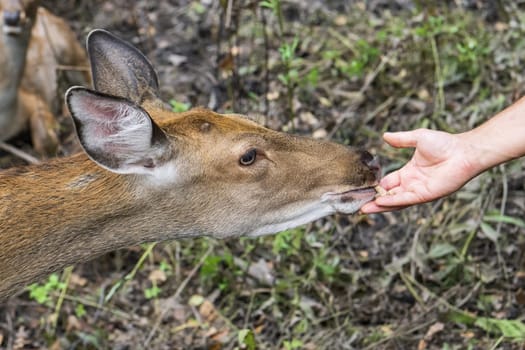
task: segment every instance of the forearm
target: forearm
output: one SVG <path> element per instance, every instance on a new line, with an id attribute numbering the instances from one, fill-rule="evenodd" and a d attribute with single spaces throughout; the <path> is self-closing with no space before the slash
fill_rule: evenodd
<path id="1" fill-rule="evenodd" d="M 483 124 L 473 130 L 457 135 L 464 141 L 466 146 L 471 150 L 468 160 L 472 167 L 472 171 L 477 174 L 499 164 L 525 155 L 525 97 L 524 97 Z"/>

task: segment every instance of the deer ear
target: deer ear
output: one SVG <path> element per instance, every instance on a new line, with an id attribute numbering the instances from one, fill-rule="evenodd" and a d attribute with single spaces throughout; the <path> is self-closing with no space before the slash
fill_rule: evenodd
<path id="1" fill-rule="evenodd" d="M 153 121 L 147 112 L 139 106 L 126 99 L 105 94 L 80 87 L 74 87 L 67 90 L 66 97 L 67 105 L 72 116 L 81 145 L 90 158 L 101 166 L 116 173 L 129 174 L 150 174 L 163 165 L 172 157 L 172 149 L 166 135 Z"/>
<path id="2" fill-rule="evenodd" d="M 154 101 L 162 106 L 159 96 L 159 88 L 157 76 L 150 62 L 139 50 L 110 33 L 104 30 L 98 29 L 90 32 L 87 38 L 87 49 L 89 57 L 95 90 L 108 94 L 120 96 L 128 99 L 141 106 L 146 101 Z"/>

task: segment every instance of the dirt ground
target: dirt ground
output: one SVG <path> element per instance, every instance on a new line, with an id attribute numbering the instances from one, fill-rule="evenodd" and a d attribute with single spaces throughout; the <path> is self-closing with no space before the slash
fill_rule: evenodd
<path id="1" fill-rule="evenodd" d="M 391 213 L 331 217 L 272 237 L 220 241 L 202 239 L 129 247 L 57 274 L 0 305 L 0 349 L 493 349 L 524 349 L 525 340 L 524 312 L 525 296 L 525 161 L 517 160 L 483 173 L 452 196 L 427 204 Z M 385 174 L 400 167 L 410 158 L 411 150 L 395 150 L 381 142 L 382 132 L 426 127 L 458 133 L 475 127 L 525 93 L 525 4 L 520 2 L 374 0 L 366 1 L 236 1 L 188 0 L 174 1 L 75 0 L 67 2 L 42 1 L 46 7 L 68 20 L 82 42 L 93 28 L 104 28 L 139 47 L 150 59 L 158 72 L 162 94 L 178 110 L 201 105 L 219 111 L 264 116 L 264 123 L 270 128 L 328 139 L 369 150 L 380 158 Z M 67 117 L 63 116 L 64 155 L 73 151 Z M 4 152 L 0 154 L 1 168 L 22 164 L 22 160 Z M 10 143 L 29 153 L 33 151 L 24 134 Z"/>

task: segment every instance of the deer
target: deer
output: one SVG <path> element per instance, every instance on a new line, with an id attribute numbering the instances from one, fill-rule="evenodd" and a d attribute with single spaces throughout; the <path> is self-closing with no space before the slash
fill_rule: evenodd
<path id="1" fill-rule="evenodd" d="M 352 214 L 375 196 L 380 172 L 378 161 L 369 152 L 328 141 L 274 131 L 241 114 L 220 114 L 204 108 L 196 108 L 180 113 L 171 112 L 161 100 L 157 76 L 149 60 L 137 49 L 105 30 L 96 29 L 87 36 L 87 48 L 94 88 L 75 86 L 68 90 L 65 98 L 83 152 L 41 163 L 7 169 L 0 173 L 0 300 L 4 300 L 25 286 L 67 266 L 88 260 L 110 251 L 146 242 L 209 236 L 220 239 L 273 234 L 337 213 Z"/>
<path id="2" fill-rule="evenodd" d="M 76 85 L 88 84 L 90 79 L 87 59 L 84 49 L 77 40 L 75 35 L 66 22 L 39 5 L 39 0 L 0 0 L 0 141 L 5 141 L 17 135 L 29 127 L 33 148 L 42 156 L 56 154 L 59 143 L 57 134 L 58 124 L 55 116 L 60 112 L 62 105 L 57 97 L 59 71 L 65 73 L 66 80 Z"/>

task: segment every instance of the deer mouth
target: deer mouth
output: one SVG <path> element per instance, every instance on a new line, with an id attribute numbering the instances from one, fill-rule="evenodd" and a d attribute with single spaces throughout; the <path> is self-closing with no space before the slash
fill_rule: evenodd
<path id="1" fill-rule="evenodd" d="M 368 201 L 373 199 L 377 193 L 373 185 L 369 187 L 360 188 L 347 191 L 340 193 L 336 193 L 335 196 L 337 196 L 340 202 L 344 203 L 359 200 L 357 201 L 366 200 Z"/>
<path id="2" fill-rule="evenodd" d="M 321 201 L 330 205 L 339 213 L 350 214 L 357 211 L 366 203 L 374 199 L 377 193 L 375 186 L 367 186 L 340 192 L 329 192 L 322 194 Z"/>

